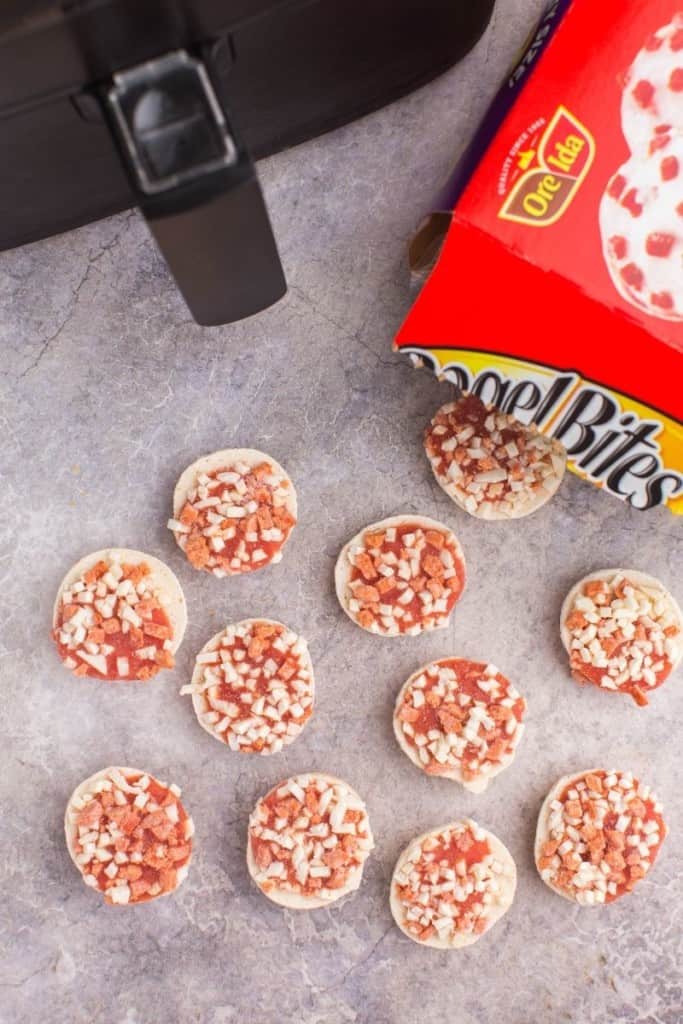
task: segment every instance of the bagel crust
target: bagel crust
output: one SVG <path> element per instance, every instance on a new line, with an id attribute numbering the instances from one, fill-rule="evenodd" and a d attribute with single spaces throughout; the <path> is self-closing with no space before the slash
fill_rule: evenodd
<path id="1" fill-rule="evenodd" d="M 404 849 L 397 862 L 391 882 L 390 905 L 395 921 L 404 934 L 419 944 L 442 950 L 459 949 L 473 944 L 502 918 L 512 904 L 516 887 L 516 866 L 510 853 L 499 839 L 470 819 L 462 819 L 418 836 Z"/>
<path id="2" fill-rule="evenodd" d="M 424 666 L 410 676 L 399 692 L 393 715 L 394 732 L 400 747 L 414 765 L 429 775 L 455 780 L 472 792 L 483 793 L 491 780 L 511 764 L 524 730 L 523 717 L 526 711 L 526 701 L 494 665 L 460 658 L 444 658 Z"/>
<path id="3" fill-rule="evenodd" d="M 190 684 L 181 689 L 181 694 L 190 694 L 199 725 L 206 731 L 234 751 L 243 753 L 276 754 L 298 737 L 313 713 L 314 693 L 313 667 L 306 642 L 280 622 L 263 619 L 250 619 L 227 626 L 208 641 L 198 655 Z"/>
<path id="4" fill-rule="evenodd" d="M 297 521 L 297 497 L 293 484 L 283 467 L 270 456 L 255 449 L 236 448 L 218 451 L 197 460 L 184 470 L 176 485 L 173 498 L 173 516 L 167 523 L 178 544 L 194 567 L 220 578 L 248 573 L 282 560 L 283 549 Z"/>
<path id="5" fill-rule="evenodd" d="M 424 447 L 437 483 L 458 507 L 475 517 L 487 520 L 505 520 L 525 517 L 535 512 L 554 496 L 561 484 L 566 470 L 567 454 L 560 442 L 541 433 L 534 424 L 526 425 L 473 395 L 465 392 L 459 399 L 440 408 L 425 431 Z"/>
<path id="6" fill-rule="evenodd" d="M 53 637 L 63 663 L 77 676 L 86 675 L 105 680 L 147 680 L 162 669 L 174 667 L 174 656 L 183 638 L 187 623 L 187 608 L 182 588 L 174 573 L 159 559 L 138 550 L 108 547 L 81 558 L 68 572 L 60 585 L 53 608 Z"/>
<path id="7" fill-rule="evenodd" d="M 342 548 L 335 567 L 335 588 L 340 605 L 352 621 L 370 633 L 386 637 L 411 636 L 447 626 L 454 607 L 464 591 L 467 576 L 464 554 L 457 538 L 448 527 L 437 521 L 421 515 L 399 515 L 377 522 L 363 529 Z"/>
<path id="8" fill-rule="evenodd" d="M 560 616 L 560 630 L 562 642 L 569 655 L 571 672 L 577 682 L 596 686 L 604 690 L 628 694 L 640 706 L 648 705 L 648 695 L 664 683 L 679 665 L 683 656 L 683 615 L 674 597 L 659 580 L 648 574 L 632 569 L 603 569 L 590 574 L 574 584 L 563 603 Z"/>
<path id="9" fill-rule="evenodd" d="M 87 886 L 99 892 L 107 904 L 123 906 L 146 902 L 175 891 L 186 877 L 192 857 L 194 826 L 181 801 L 179 787 L 162 782 L 142 770 L 126 767 L 108 767 L 97 772 L 77 786 L 68 802 L 65 815 L 65 835 L 68 852 Z"/>
<path id="10" fill-rule="evenodd" d="M 260 799 L 250 817 L 247 844 L 247 866 L 253 881 L 271 901 L 291 909 L 312 909 L 327 906 L 358 889 L 361 882 L 364 864 L 374 845 L 366 808 L 358 794 L 346 783 L 339 779 L 320 772 L 307 772 L 285 780 Z M 321 820 L 316 824 L 311 822 L 312 816 Z"/>
<path id="11" fill-rule="evenodd" d="M 631 892 L 652 867 L 667 833 L 661 805 L 649 788 L 634 778 L 631 772 L 594 768 L 563 777 L 552 787 L 542 806 L 538 820 L 535 842 L 535 860 L 541 879 L 558 895 L 581 906 L 599 906 L 613 902 Z"/>

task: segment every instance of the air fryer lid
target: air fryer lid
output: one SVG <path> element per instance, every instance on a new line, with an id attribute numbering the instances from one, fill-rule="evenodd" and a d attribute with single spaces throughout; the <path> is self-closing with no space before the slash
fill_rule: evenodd
<path id="1" fill-rule="evenodd" d="M 42 104 L 61 96 L 73 96 L 114 73 L 174 50 L 217 44 L 220 55 L 212 69 L 223 102 L 227 101 L 249 149 L 258 158 L 335 127 L 403 95 L 445 70 L 471 48 L 489 20 L 495 0 L 321 0 L 61 0 L 0 0 L 0 118 L 17 108 Z"/>
<path id="2" fill-rule="evenodd" d="M 262 309 L 284 292 L 284 279 L 249 151 L 261 156 L 333 128 L 399 97 L 448 67 L 473 45 L 489 19 L 493 0 L 275 0 L 5 0 L 0 6 L 0 122 L 4 122 L 5 160 L 0 172 L 0 187 L 16 197 L 0 227 L 0 247 L 14 245 L 66 229 L 135 204 L 141 208 L 195 317 L 202 323 L 218 323 Z"/>
<path id="3" fill-rule="evenodd" d="M 58 4 L 42 1 L 22 7 L 14 3 L 0 15 L 0 108 L 6 117 L 40 105 L 67 92 L 87 119 L 109 125 L 129 182 L 132 200 L 139 206 L 196 321 L 208 325 L 232 321 L 252 314 L 274 303 L 287 288 L 255 169 L 217 95 L 198 46 L 195 56 L 186 47 L 218 33 L 245 13 L 246 3 L 191 3 L 130 0 L 80 0 Z M 248 5 L 253 17 L 259 3 Z"/>
<path id="4" fill-rule="evenodd" d="M 247 20 L 290 4 L 293 0 L 60 0 L 2 0 L 0 7 L 0 109 L 40 101 L 51 95 L 76 91 L 123 68 L 135 65 L 166 52 L 226 35 Z"/>

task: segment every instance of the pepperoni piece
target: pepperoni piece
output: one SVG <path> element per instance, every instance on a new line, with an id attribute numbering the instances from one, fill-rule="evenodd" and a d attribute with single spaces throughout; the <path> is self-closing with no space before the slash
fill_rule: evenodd
<path id="1" fill-rule="evenodd" d="M 623 280 L 629 287 L 638 291 L 642 290 L 645 280 L 642 270 L 635 264 L 631 263 L 622 268 L 620 273 Z"/>
<path id="2" fill-rule="evenodd" d="M 284 469 L 271 457 L 252 449 L 231 449 L 217 452 L 199 459 L 183 472 L 175 489 L 173 504 L 174 516 L 167 523 L 192 566 L 220 578 L 250 572 L 281 561 L 283 548 L 296 524 L 297 506 L 295 489 Z"/>
<path id="3" fill-rule="evenodd" d="M 643 109 L 647 109 L 651 107 L 653 102 L 655 91 L 654 87 L 651 82 L 644 80 L 640 80 L 633 89 L 632 94 L 636 103 Z"/>
<path id="4" fill-rule="evenodd" d="M 667 258 L 670 256 L 676 240 L 674 235 L 661 232 L 655 232 L 648 236 L 646 242 L 646 248 L 648 255 L 660 258 Z"/>
<path id="5" fill-rule="evenodd" d="M 359 887 L 365 862 L 374 845 L 365 805 L 356 792 L 342 780 L 318 773 L 305 773 L 288 779 L 272 789 L 257 803 L 249 819 L 247 847 L 247 862 L 250 874 L 262 892 L 274 902 L 285 906 L 304 909 L 326 906 Z"/>
<path id="6" fill-rule="evenodd" d="M 630 189 L 626 194 L 621 201 L 621 205 L 635 218 L 640 217 L 643 211 L 643 205 L 639 200 L 638 191 L 635 189 Z"/>
<path id="7" fill-rule="evenodd" d="M 683 658 L 683 617 L 675 600 L 657 579 L 633 570 L 604 570 L 582 580 L 573 587 L 563 605 L 561 616 L 561 639 L 569 655 L 572 675 L 580 683 L 588 683 L 609 691 L 629 694 L 640 706 L 647 704 L 647 693 L 662 685 Z"/>
<path id="8" fill-rule="evenodd" d="M 230 625 L 211 639 L 198 655 L 191 683 L 180 690 L 181 694 L 192 694 L 194 710 L 201 726 L 215 738 L 227 744 L 231 750 L 244 753 L 275 754 L 296 739 L 312 715 L 314 696 L 313 670 L 306 642 L 282 624 L 268 620 L 252 619 Z"/>
<path id="9" fill-rule="evenodd" d="M 663 182 L 675 180 L 678 176 L 680 172 L 680 164 L 677 158 L 673 156 L 669 156 L 662 160 L 660 167 L 661 178 Z"/>
<path id="10" fill-rule="evenodd" d="M 620 261 L 626 258 L 628 251 L 628 244 L 626 239 L 622 236 L 613 236 L 609 241 L 611 251 L 615 259 Z"/>
<path id="11" fill-rule="evenodd" d="M 208 541 L 206 537 L 199 535 L 190 533 L 185 542 L 184 550 L 190 564 L 197 569 L 204 569 L 208 567 L 211 560 L 211 555 Z"/>
<path id="12" fill-rule="evenodd" d="M 457 538 L 446 526 L 425 517 L 398 516 L 368 527 L 345 545 L 338 559 L 335 571 L 336 592 L 343 609 L 356 624 L 373 633 L 384 636 L 417 635 L 423 631 L 444 627 L 465 586 L 466 572 L 464 557 Z M 375 541 L 378 536 L 382 537 L 380 545 Z"/>
<path id="13" fill-rule="evenodd" d="M 67 806 L 65 820 L 66 839 L 69 852 L 86 885 L 100 892 L 108 904 L 123 905 L 145 902 L 175 890 L 186 877 L 192 854 L 193 823 L 180 800 L 181 790 L 173 784 L 169 786 L 141 770 L 118 767 L 103 769 L 79 785 L 72 795 Z"/>
<path id="14" fill-rule="evenodd" d="M 615 199 L 619 199 L 623 192 L 627 184 L 626 178 L 621 174 L 616 174 L 611 180 L 608 186 L 608 194 Z"/>
<path id="15" fill-rule="evenodd" d="M 665 149 L 669 147 L 671 142 L 671 130 L 670 126 L 659 126 L 658 133 L 654 136 L 649 145 L 648 150 L 650 156 L 654 155 L 657 152 Z"/>
<path id="16" fill-rule="evenodd" d="M 683 68 L 679 67 L 673 70 L 669 79 L 669 87 L 672 91 L 677 92 L 683 91 Z"/>
<path id="17" fill-rule="evenodd" d="M 535 847 L 536 865 L 543 881 L 560 895 L 583 906 L 597 906 L 613 902 L 630 892 L 652 867 L 667 833 L 661 806 L 656 797 L 629 772 L 595 769 L 561 779 L 550 792 L 544 803 L 539 816 Z"/>
<path id="18" fill-rule="evenodd" d="M 523 731 L 523 719 L 526 709 L 526 701 L 494 665 L 457 658 L 445 658 L 427 665 L 411 676 L 399 692 L 394 713 L 394 731 L 398 743 L 413 763 L 427 773 L 454 779 L 475 793 L 487 788 L 489 781 L 511 763 Z"/>
<path id="19" fill-rule="evenodd" d="M 474 943 L 506 913 L 513 901 L 516 885 L 516 868 L 510 853 L 498 839 L 470 819 L 463 819 L 424 834 L 413 840 L 400 855 L 392 877 L 390 898 L 392 914 L 398 926 L 408 937 L 421 944 L 442 949 L 457 949 Z"/>
<path id="20" fill-rule="evenodd" d="M 674 300 L 672 294 L 669 292 L 663 292 L 659 293 L 654 293 L 650 295 L 650 300 L 653 305 L 658 308 L 666 311 L 670 311 L 674 309 Z"/>

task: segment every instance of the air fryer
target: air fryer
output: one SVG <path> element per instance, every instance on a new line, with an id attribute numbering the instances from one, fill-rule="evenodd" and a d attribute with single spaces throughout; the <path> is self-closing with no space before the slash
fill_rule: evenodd
<path id="1" fill-rule="evenodd" d="M 196 321 L 210 326 L 246 317 L 274 303 L 287 288 L 253 161 L 350 121 L 414 89 L 452 65 L 474 45 L 491 16 L 493 0 L 153 0 L 4 0 L 0 13 L 0 130 L 2 140 L 0 250 L 64 231 L 138 205 Z"/>

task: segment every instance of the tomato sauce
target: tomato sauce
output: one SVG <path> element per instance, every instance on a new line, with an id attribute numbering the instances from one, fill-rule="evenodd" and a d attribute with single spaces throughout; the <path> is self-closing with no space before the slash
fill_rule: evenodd
<path id="1" fill-rule="evenodd" d="M 205 486 L 207 498 L 190 497 L 179 514 L 179 522 L 190 531 L 182 535 L 182 543 L 189 561 L 197 568 L 212 571 L 217 569 L 229 574 L 249 572 L 267 565 L 277 557 L 287 540 L 296 520 L 282 501 L 276 501 L 275 490 L 290 488 L 289 480 L 282 478 L 276 486 L 267 481 L 275 472 L 270 463 L 264 462 L 247 473 L 240 473 L 235 467 L 225 467 L 208 473 L 209 482 Z M 218 479 L 225 475 L 238 477 L 243 488 L 242 492 L 235 491 L 235 484 Z M 233 516 L 224 514 L 219 509 L 228 505 L 242 514 Z M 215 504 L 209 507 L 199 507 L 207 500 L 215 500 Z M 270 537 L 270 531 L 276 531 L 277 539 Z"/>
<path id="2" fill-rule="evenodd" d="M 403 609 L 403 616 L 395 622 L 400 632 L 404 632 L 435 614 L 428 611 L 419 594 L 426 591 L 434 600 L 445 602 L 445 609 L 437 614 L 440 621 L 447 618 L 463 591 L 466 578 L 465 566 L 459 552 L 445 534 L 435 529 L 424 528 L 418 521 L 395 527 L 393 540 L 387 537 L 387 529 L 376 533 L 369 531 L 362 536 L 366 555 L 358 559 L 351 567 L 349 584 L 360 583 L 362 588 L 355 590 L 351 585 L 351 591 L 363 606 L 363 612 L 370 613 L 374 619 L 381 617 L 380 605 L 394 605 Z M 390 565 L 397 570 L 399 562 L 410 562 L 414 555 L 414 548 L 405 544 L 405 538 L 415 534 L 417 530 L 424 536 L 424 544 L 419 553 L 419 575 L 404 580 L 397 572 L 392 576 L 381 575 L 379 565 Z M 446 579 L 442 553 L 445 549 L 450 554 L 455 574 Z M 399 583 L 406 584 L 413 592 L 412 598 L 406 603 L 399 601 L 405 589 Z"/>
<path id="3" fill-rule="evenodd" d="M 477 840 L 469 827 L 461 832 L 450 830 L 439 834 L 436 846 L 425 849 L 425 843 L 431 840 L 431 836 L 423 841 L 419 860 L 405 869 L 420 876 L 418 881 L 398 886 L 399 897 L 406 908 L 420 905 L 418 889 L 422 886 L 436 884 L 444 868 L 455 871 L 460 886 L 469 881 L 471 869 L 492 855 L 487 839 Z M 487 925 L 483 900 L 484 892 L 475 891 L 459 899 L 454 893 L 442 893 L 435 898 L 440 901 L 457 903 L 458 915 L 452 920 L 455 931 L 465 930 L 468 925 L 472 925 L 475 931 L 484 931 Z M 432 926 L 423 927 L 416 921 L 410 929 L 420 933 L 421 939 L 427 939 L 436 933 Z M 462 873 L 463 864 L 467 870 Z"/>
<path id="4" fill-rule="evenodd" d="M 66 604 L 62 600 L 53 634 L 61 660 L 74 659 L 77 663 L 73 674 L 112 681 L 121 679 L 130 680 L 151 678 L 162 668 L 174 667 L 173 653 L 164 646 L 174 638 L 170 618 L 150 591 L 134 600 L 117 599 L 114 616 L 105 618 L 93 604 L 84 604 L 74 601 Z M 60 640 L 62 628 L 81 609 L 85 609 L 88 616 L 85 641 L 77 643 L 70 639 L 67 644 Z M 123 565 L 123 579 L 137 583 L 149 576 L 150 570 L 146 563 L 138 565 Z M 82 577 L 88 589 L 94 591 L 98 581 L 111 567 L 102 561 Z M 102 672 L 82 657 L 86 643 L 96 644 L 98 649 L 95 654 L 105 658 L 106 670 Z M 121 612 L 125 603 L 143 620 L 140 627 L 128 622 L 124 628 Z M 119 672 L 118 661 L 121 657 L 128 660 L 128 671 L 124 676 Z M 154 648 L 153 658 L 140 658 L 137 651 Z"/>
<path id="5" fill-rule="evenodd" d="M 246 662 L 252 666 L 256 663 L 260 666 L 271 660 L 277 667 L 271 676 L 264 675 L 263 671 L 255 678 L 251 679 L 250 691 L 255 697 L 267 695 L 276 677 L 285 688 L 288 681 L 301 670 L 301 660 L 288 649 L 283 651 L 273 646 L 273 642 L 286 631 L 281 627 L 272 627 L 265 624 L 259 629 L 258 623 L 254 629 L 255 636 L 250 640 L 237 636 L 233 639 L 229 647 L 222 645 L 221 650 L 230 652 L 239 651 L 244 652 Z M 239 718 L 246 718 L 251 716 L 250 706 L 240 700 L 245 686 L 239 682 L 231 683 L 224 680 L 218 684 L 219 700 L 232 702 L 239 706 L 240 710 Z M 259 659 L 255 663 L 252 659 Z"/>
<path id="6" fill-rule="evenodd" d="M 251 849 L 255 860 L 261 869 L 266 869 L 275 858 L 285 864 L 285 876 L 273 880 L 272 885 L 281 886 L 286 883 L 288 887 L 308 896 L 314 896 L 321 888 L 332 889 L 344 888 L 351 872 L 365 856 L 359 849 L 358 839 L 367 837 L 366 817 L 363 811 L 355 809 L 347 809 L 343 819 L 343 825 L 355 824 L 355 834 L 348 833 L 340 836 L 337 845 L 322 854 L 323 863 L 331 869 L 331 876 L 324 878 L 309 876 L 303 884 L 297 879 L 295 866 L 292 862 L 291 851 L 272 840 L 263 839 L 250 832 Z M 302 815 L 308 817 L 307 835 L 311 836 L 310 827 L 330 822 L 331 804 L 324 813 L 320 812 L 320 794 L 315 784 L 311 783 L 305 789 L 305 798 L 303 802 L 292 795 L 278 796 L 279 787 L 270 792 L 258 805 L 268 813 L 263 826 L 274 832 L 287 832 Z M 284 831 L 280 823 L 284 818 L 288 821 Z M 273 853 L 273 844 L 277 852 Z"/>
<path id="7" fill-rule="evenodd" d="M 509 697 L 510 683 L 501 673 L 491 676 L 486 675 L 486 664 L 467 661 L 463 659 L 443 659 L 426 668 L 421 674 L 426 677 L 426 685 L 422 689 L 425 700 L 423 707 L 415 708 L 412 704 L 413 693 L 418 689 L 413 685 L 405 689 L 403 705 L 399 712 L 399 719 L 410 722 L 415 734 L 426 735 L 431 731 L 461 734 L 475 701 L 485 705 L 495 725 L 482 735 L 487 745 L 483 754 L 480 746 L 469 742 L 458 759 L 463 765 L 465 778 L 472 778 L 479 774 L 482 761 L 498 762 L 515 746 L 516 736 L 506 732 L 506 724 L 512 716 L 521 724 L 526 708 L 526 701 L 520 696 L 514 699 L 514 703 L 510 708 L 500 704 L 501 700 Z M 456 694 L 444 697 L 434 691 L 440 686 L 439 669 L 451 669 L 455 674 Z M 432 758 L 425 770 L 434 774 L 447 771 L 450 766 Z M 493 682 L 499 683 L 498 696 L 479 688 L 479 681 Z M 462 693 L 470 698 L 472 703 L 463 705 L 452 698 Z M 405 740 L 412 746 L 416 746 L 414 735 L 404 733 Z M 477 761 L 475 770 L 471 771 L 468 766 Z"/>
<path id="8" fill-rule="evenodd" d="M 654 672 L 655 682 L 650 684 L 644 685 L 642 680 L 626 682 L 618 685 L 618 691 L 627 693 L 633 697 L 636 702 L 642 706 L 648 705 L 648 701 L 643 690 L 649 691 L 656 689 L 664 683 L 671 673 L 673 665 L 665 658 L 661 658 L 665 663 L 664 668 Z M 605 669 L 596 667 L 589 664 L 583 664 L 579 667 L 578 662 L 574 667 L 574 671 L 587 683 L 601 687 L 601 681 L 605 673 Z M 614 649 L 613 657 L 618 658 L 622 650 L 627 644 L 623 642 Z"/>

